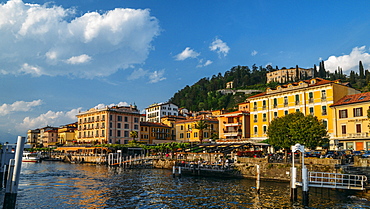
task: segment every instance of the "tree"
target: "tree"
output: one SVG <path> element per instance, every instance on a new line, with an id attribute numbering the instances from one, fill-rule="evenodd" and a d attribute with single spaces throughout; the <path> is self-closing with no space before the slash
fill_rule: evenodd
<path id="1" fill-rule="evenodd" d="M 134 144 L 136 141 L 135 139 L 138 138 L 138 132 L 136 131 L 131 131 L 130 133 L 130 137 L 134 138 L 133 139 Z"/>
<path id="2" fill-rule="evenodd" d="M 268 139 L 269 144 L 273 145 L 273 146 L 282 148 L 285 150 L 289 150 L 292 145 L 299 143 L 310 149 L 315 149 L 316 147 L 325 145 L 328 142 L 326 126 L 314 116 L 310 115 L 304 116 L 304 114 L 300 112 L 295 112 L 282 117 L 277 118 L 272 121 L 267 131 Z"/>
<path id="3" fill-rule="evenodd" d="M 363 61 L 359 61 L 359 75 L 360 79 L 364 79 L 365 78 L 364 69 L 362 62 Z"/>
<path id="4" fill-rule="evenodd" d="M 208 125 L 205 120 L 201 120 L 197 121 L 194 125 L 194 129 L 200 130 L 199 131 L 199 138 L 201 144 L 203 141 L 203 130 L 207 128 L 208 126 Z"/>

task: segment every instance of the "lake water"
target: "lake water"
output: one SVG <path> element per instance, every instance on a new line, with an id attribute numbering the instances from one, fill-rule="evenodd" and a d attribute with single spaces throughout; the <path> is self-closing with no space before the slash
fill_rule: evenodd
<path id="1" fill-rule="evenodd" d="M 289 183 L 261 181 L 261 191 L 258 196 L 254 189 L 256 180 L 242 179 L 227 179 L 185 176 L 173 178 L 171 170 L 155 169 L 138 169 L 124 170 L 120 168 L 110 168 L 102 165 L 72 164 L 57 162 L 45 162 L 39 163 L 23 163 L 17 201 L 17 208 L 119 208 L 239 208 L 301 208 L 300 203 L 291 203 L 289 199 Z M 370 208 L 370 195 L 362 192 L 321 189 L 310 188 L 310 208 Z"/>

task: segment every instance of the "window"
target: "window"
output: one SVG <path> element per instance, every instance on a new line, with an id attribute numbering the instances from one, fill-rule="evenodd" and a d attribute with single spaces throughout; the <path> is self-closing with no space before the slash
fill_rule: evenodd
<path id="1" fill-rule="evenodd" d="M 124 137 L 129 137 L 129 131 L 124 131 Z"/>
<path id="2" fill-rule="evenodd" d="M 134 126 L 135 131 L 136 130 L 140 129 L 139 128 L 139 127 L 136 123 Z"/>
<path id="3" fill-rule="evenodd" d="M 184 126 L 182 124 L 180 127 L 180 130 L 184 130 Z"/>
<path id="4" fill-rule="evenodd" d="M 120 121 L 122 121 L 122 116 L 117 116 L 117 120 Z"/>
<path id="5" fill-rule="evenodd" d="M 309 92 L 309 103 L 313 103 L 314 99 L 313 101 L 313 92 Z"/>
<path id="6" fill-rule="evenodd" d="M 117 137 L 121 137 L 121 131 L 119 130 L 117 130 Z"/>
<path id="7" fill-rule="evenodd" d="M 190 133 L 187 133 L 187 138 L 190 138 Z"/>
<path id="8" fill-rule="evenodd" d="M 264 123 L 266 120 L 267 122 L 266 113 L 263 113 L 263 119 Z"/>
<path id="9" fill-rule="evenodd" d="M 276 108 L 277 106 L 277 98 L 274 98 L 273 101 L 273 107 Z"/>
<path id="10" fill-rule="evenodd" d="M 112 122 L 110 122 L 109 125 L 110 128 L 113 128 Z"/>
<path id="11" fill-rule="evenodd" d="M 124 122 L 128 122 L 128 117 L 126 115 L 124 118 Z"/>
<path id="12" fill-rule="evenodd" d="M 366 98 L 366 96 L 362 96 L 357 100 L 364 100 L 362 99 Z"/>
<path id="13" fill-rule="evenodd" d="M 254 128 L 254 134 L 257 134 L 258 132 L 258 127 L 256 125 Z"/>
<path id="14" fill-rule="evenodd" d="M 113 115 L 110 115 L 110 120 L 113 120 Z"/>
<path id="15" fill-rule="evenodd" d="M 263 134 L 266 134 L 267 130 L 267 126 L 263 126 Z"/>
<path id="16" fill-rule="evenodd" d="M 124 129 L 129 129 L 129 124 L 124 124 Z"/>
<path id="17" fill-rule="evenodd" d="M 346 125 L 343 125 L 341 126 L 342 134 L 346 134 Z"/>
<path id="18" fill-rule="evenodd" d="M 361 133 L 361 124 L 356 124 L 356 133 Z"/>
<path id="19" fill-rule="evenodd" d="M 198 137 L 198 132 L 194 132 L 194 138 Z"/>
<path id="20" fill-rule="evenodd" d="M 274 118 L 277 118 L 277 112 L 274 112 Z"/>
<path id="21" fill-rule="evenodd" d="M 112 136 L 112 130 L 109 131 L 109 136 Z"/>
<path id="22" fill-rule="evenodd" d="M 180 133 L 180 138 L 184 138 L 184 134 L 182 133 Z"/>
<path id="23" fill-rule="evenodd" d="M 326 106 L 322 106 L 322 115 L 327 115 L 327 107 Z"/>
<path id="24" fill-rule="evenodd" d="M 363 116 L 362 107 L 358 108 L 354 108 L 353 110 L 353 114 L 355 118 L 356 117 Z"/>
<path id="25" fill-rule="evenodd" d="M 288 111 L 286 109 L 284 112 L 284 115 L 288 115 Z"/>
<path id="26" fill-rule="evenodd" d="M 327 127 L 327 120 L 322 120 L 322 122 L 326 129 L 327 129 L 328 125 Z"/>
<path id="27" fill-rule="evenodd" d="M 266 109 L 266 100 L 263 100 L 263 109 Z"/>
<path id="28" fill-rule="evenodd" d="M 257 115 L 254 115 L 254 122 L 257 122 Z"/>
<path id="29" fill-rule="evenodd" d="M 348 116 L 347 109 L 343 110 L 339 110 L 339 118 L 347 118 Z"/>
<path id="30" fill-rule="evenodd" d="M 254 111 L 258 110 L 257 109 L 257 102 L 254 102 Z"/>
<path id="31" fill-rule="evenodd" d="M 298 105 L 299 105 L 300 99 L 299 100 L 299 95 L 297 95 L 299 94 L 295 95 L 295 104 Z"/>
<path id="32" fill-rule="evenodd" d="M 309 109 L 309 114 L 313 115 L 314 113 L 314 109 L 315 108 L 311 107 Z"/>
<path id="33" fill-rule="evenodd" d="M 204 132 L 203 136 L 204 134 L 204 138 L 208 138 L 209 136 L 208 132 Z"/>
<path id="34" fill-rule="evenodd" d="M 138 123 L 139 122 L 139 118 L 135 117 L 134 119 L 134 123 Z"/>
<path id="35" fill-rule="evenodd" d="M 286 95 L 284 98 L 284 106 L 287 106 L 288 104 L 288 99 Z"/>
<path id="36" fill-rule="evenodd" d="M 296 108 L 296 112 L 299 112 L 301 110 L 297 109 Z"/>
<path id="37" fill-rule="evenodd" d="M 326 90 L 322 90 L 321 93 L 321 98 L 322 100 L 326 100 Z"/>
<path id="38" fill-rule="evenodd" d="M 344 102 L 348 102 L 352 99 L 350 98 L 345 100 L 344 101 Z"/>
<path id="39" fill-rule="evenodd" d="M 121 128 L 121 123 L 117 123 L 117 128 Z"/>

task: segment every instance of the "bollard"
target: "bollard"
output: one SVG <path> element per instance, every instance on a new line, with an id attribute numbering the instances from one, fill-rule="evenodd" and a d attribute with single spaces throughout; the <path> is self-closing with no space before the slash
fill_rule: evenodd
<path id="1" fill-rule="evenodd" d="M 296 183 L 297 169 L 296 167 L 292 167 L 291 170 L 291 194 L 290 192 L 291 197 L 291 201 L 292 201 L 296 202 L 297 200 L 297 188 Z"/>
<path id="2" fill-rule="evenodd" d="M 176 168 L 177 167 L 173 166 L 173 177 L 175 177 Z"/>
<path id="3" fill-rule="evenodd" d="M 257 194 L 260 194 L 260 165 L 257 165 L 257 171 L 256 186 L 256 190 Z"/>
<path id="4" fill-rule="evenodd" d="M 178 171 L 179 174 L 179 178 L 181 178 L 181 167 L 178 168 L 179 172 Z"/>
<path id="5" fill-rule="evenodd" d="M 307 169 L 305 165 L 301 165 L 303 166 L 302 169 L 302 185 L 303 183 L 302 188 L 302 202 L 304 206 L 308 206 L 309 204 L 309 194 L 308 177 L 308 173 Z"/>
<path id="6" fill-rule="evenodd" d="M 23 151 L 24 147 L 25 137 L 18 136 L 17 145 L 15 155 L 15 160 L 11 160 L 11 162 L 14 166 L 14 170 L 13 172 L 9 172 L 9 178 L 7 183 L 7 187 L 8 185 L 10 186 L 6 188 L 6 192 L 5 194 L 3 208 L 10 209 L 11 209 L 15 208 L 16 202 L 17 193 L 18 189 L 19 181 L 20 174 L 22 161 Z"/>

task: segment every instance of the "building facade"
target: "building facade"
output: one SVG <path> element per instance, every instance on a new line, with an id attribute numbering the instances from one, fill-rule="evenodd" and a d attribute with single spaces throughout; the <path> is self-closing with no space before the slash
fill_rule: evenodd
<path id="1" fill-rule="evenodd" d="M 250 138 L 250 121 L 249 112 L 241 111 L 236 111 L 234 112 L 226 113 L 219 116 L 218 115 L 219 125 L 219 139 L 222 140 L 244 140 L 248 138 Z"/>
<path id="2" fill-rule="evenodd" d="M 77 122 L 75 123 L 73 123 L 61 126 L 58 130 L 58 143 L 64 145 L 71 145 L 75 142 L 76 142 L 75 132 L 77 129 Z"/>
<path id="3" fill-rule="evenodd" d="M 144 142 L 147 144 L 153 144 L 164 143 L 174 141 L 171 137 L 171 127 L 168 126 L 161 123 L 145 122 L 140 122 L 140 140 L 138 141 Z"/>
<path id="4" fill-rule="evenodd" d="M 348 95 L 344 97 L 332 105 L 330 106 L 334 113 L 334 127 L 335 125 L 333 140 L 334 138 L 334 143 L 332 143 L 331 149 L 336 150 L 336 149 L 359 150 L 370 150 L 369 117 L 368 119 L 367 113 L 370 107 L 370 91 L 365 93 L 356 94 L 352 95 Z"/>
<path id="5" fill-rule="evenodd" d="M 203 132 L 203 141 L 206 141 L 215 135 L 218 135 L 219 126 L 218 121 L 217 119 L 211 118 L 205 118 L 201 117 L 199 118 L 195 118 L 178 121 L 175 123 L 176 131 L 176 140 L 179 142 L 200 142 L 201 136 L 200 138 L 201 132 Z M 195 129 L 195 125 L 201 120 L 205 121 L 205 124 L 207 124 L 207 128 L 202 131 L 198 130 L 199 129 Z"/>
<path id="6" fill-rule="evenodd" d="M 360 93 L 360 92 L 346 85 L 339 83 L 339 81 L 331 81 L 319 78 L 311 79 L 279 86 L 275 89 L 268 88 L 265 93 L 258 94 L 247 99 L 250 103 L 250 124 L 251 140 L 260 141 L 267 139 L 267 131 L 269 123 L 275 118 L 283 116 L 293 112 L 300 111 L 306 115 L 310 114 L 315 116 L 326 125 L 329 136 L 332 139 L 334 135 L 334 115 L 330 106 L 345 96 Z"/>
<path id="7" fill-rule="evenodd" d="M 76 132 L 77 140 L 78 143 L 107 144 L 107 143 L 114 144 L 125 144 L 132 140 L 130 136 L 130 131 L 137 131 L 140 137 L 140 115 L 139 111 L 136 106 L 129 105 L 131 106 L 119 106 L 107 107 L 100 109 L 91 108 L 91 109 L 85 112 L 82 112 L 77 115 L 78 124 L 78 128 Z"/>
<path id="8" fill-rule="evenodd" d="M 289 69 L 281 69 L 276 71 L 270 72 L 266 74 L 267 79 L 267 83 L 273 82 L 284 83 L 291 81 L 293 81 L 297 79 L 300 80 L 299 78 L 312 78 L 314 73 L 314 70 L 312 69 L 308 69 L 298 68 L 298 73 L 297 75 L 297 70 L 296 68 L 293 68 Z"/>
<path id="9" fill-rule="evenodd" d="M 176 116 L 178 116 L 178 106 L 174 104 L 170 103 L 161 103 L 157 104 L 154 104 L 145 109 L 146 113 L 146 121 L 149 122 L 160 123 L 162 117 L 171 115 Z"/>
<path id="10" fill-rule="evenodd" d="M 28 130 L 27 135 L 27 140 L 26 144 L 28 144 L 33 148 L 42 147 L 42 141 L 39 139 L 41 139 L 40 134 L 40 129 L 36 129 L 34 130 Z"/>

